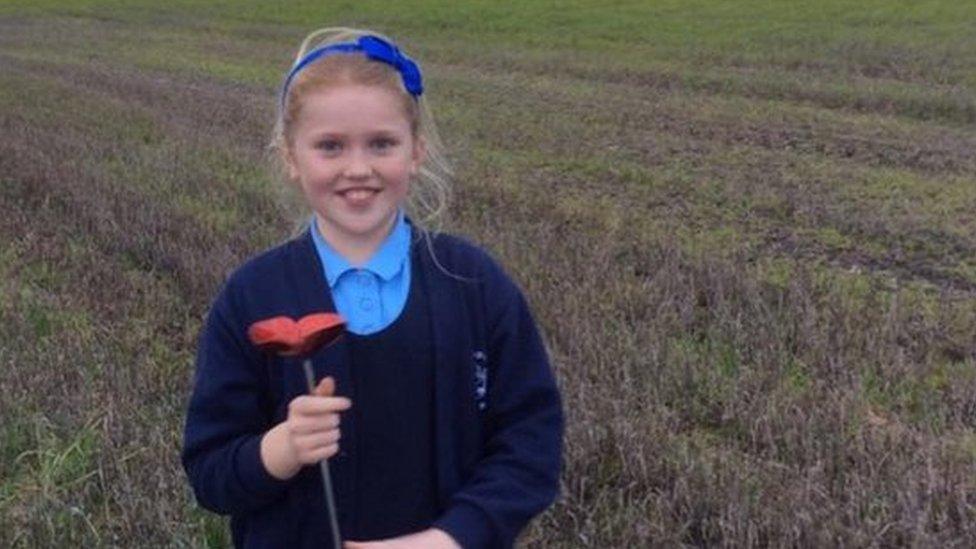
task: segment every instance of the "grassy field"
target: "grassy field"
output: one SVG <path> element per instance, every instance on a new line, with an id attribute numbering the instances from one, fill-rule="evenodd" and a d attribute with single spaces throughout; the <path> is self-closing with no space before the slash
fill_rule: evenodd
<path id="1" fill-rule="evenodd" d="M 4 1 L 0 6 L 0 546 L 226 546 L 226 523 L 195 505 L 178 461 L 182 424 L 199 324 L 220 282 L 244 258 L 287 237 L 294 221 L 269 174 L 265 145 L 270 136 L 275 91 L 300 39 L 311 29 L 335 24 L 372 27 L 395 36 L 426 67 L 432 104 L 457 169 L 456 196 L 446 227 L 487 246 L 523 285 L 546 336 L 565 398 L 568 426 L 561 498 L 522 537 L 527 547 L 754 546 L 975 546 L 976 542 L 976 2 L 819 1 L 473 2 L 272 2 Z"/>

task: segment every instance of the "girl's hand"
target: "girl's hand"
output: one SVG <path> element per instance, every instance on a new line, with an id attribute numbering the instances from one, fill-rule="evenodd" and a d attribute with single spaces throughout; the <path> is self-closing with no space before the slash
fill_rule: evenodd
<path id="1" fill-rule="evenodd" d="M 287 419 L 266 433 L 261 442 L 261 458 L 268 472 L 278 479 L 285 480 L 294 476 L 304 465 L 313 464 L 333 456 L 338 452 L 340 412 L 351 408 L 351 401 L 347 398 L 334 396 L 335 384 L 331 376 L 322 379 L 312 395 L 304 395 L 296 397 L 289 403 Z"/>
<path id="2" fill-rule="evenodd" d="M 371 542 L 362 542 L 348 541 L 344 543 L 344 549 L 461 549 L 460 545 L 449 535 L 443 531 L 435 528 L 431 528 L 420 532 L 395 538 Z"/>

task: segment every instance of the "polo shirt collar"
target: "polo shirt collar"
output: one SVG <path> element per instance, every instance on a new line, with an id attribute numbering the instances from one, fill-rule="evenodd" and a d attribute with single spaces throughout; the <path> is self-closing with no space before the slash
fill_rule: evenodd
<path id="1" fill-rule="evenodd" d="M 402 210 L 400 210 L 391 233 L 386 238 L 374 253 L 361 268 L 372 272 L 384 280 L 389 281 L 401 271 L 408 256 L 411 232 Z M 318 230 L 316 219 L 313 215 L 310 229 L 316 249 L 325 271 L 326 278 L 330 288 L 334 288 L 338 280 L 345 272 L 357 269 L 353 265 L 329 245 Z"/>

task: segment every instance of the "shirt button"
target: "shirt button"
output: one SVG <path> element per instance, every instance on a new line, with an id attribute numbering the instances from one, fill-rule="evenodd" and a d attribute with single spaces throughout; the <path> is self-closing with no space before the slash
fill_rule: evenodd
<path id="1" fill-rule="evenodd" d="M 367 297 L 368 298 L 362 298 L 360 301 L 360 305 L 361 309 L 368 311 L 372 309 L 373 307 L 373 301 L 372 299 Z"/>

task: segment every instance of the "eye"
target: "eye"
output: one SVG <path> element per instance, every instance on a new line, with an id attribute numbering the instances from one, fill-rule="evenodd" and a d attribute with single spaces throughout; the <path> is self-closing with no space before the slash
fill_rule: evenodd
<path id="1" fill-rule="evenodd" d="M 342 142 L 338 140 L 334 139 L 324 139 L 316 142 L 315 147 L 316 149 L 329 154 L 334 154 L 342 150 Z"/>
<path id="2" fill-rule="evenodd" d="M 370 147 L 378 151 L 386 151 L 393 148 L 398 144 L 397 140 L 391 137 L 384 137 L 373 138 L 370 142 Z"/>

